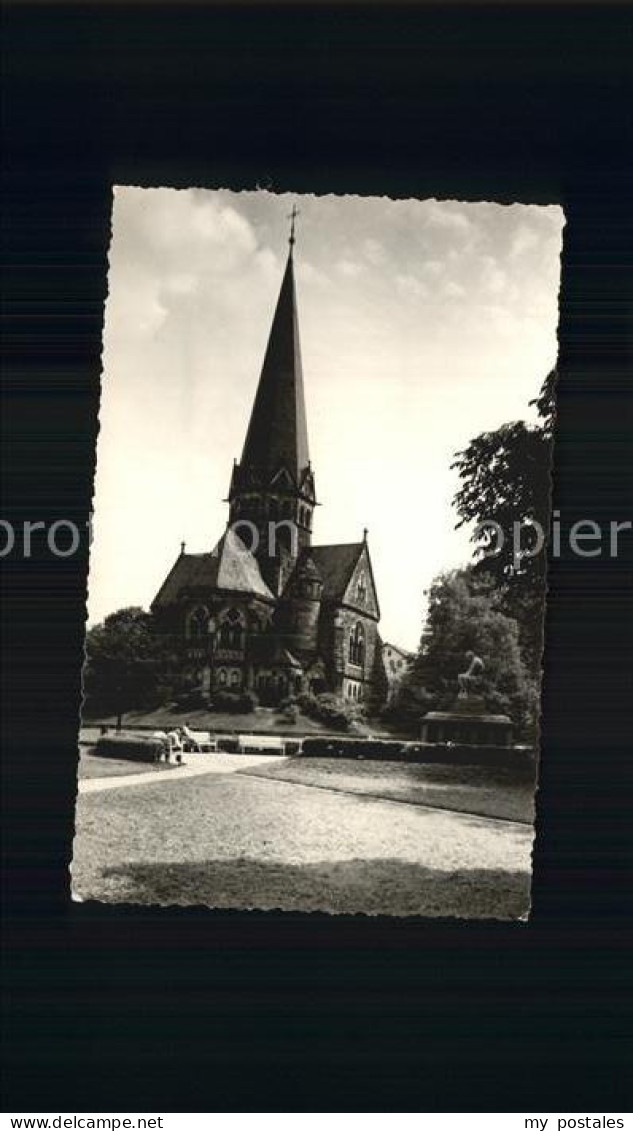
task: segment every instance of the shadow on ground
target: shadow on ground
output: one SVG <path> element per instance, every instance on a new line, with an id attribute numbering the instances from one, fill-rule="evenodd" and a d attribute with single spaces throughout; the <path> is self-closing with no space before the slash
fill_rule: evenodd
<path id="1" fill-rule="evenodd" d="M 309 864 L 267 862 L 245 857 L 230 860 L 213 860 L 202 863 L 171 863 L 131 864 L 104 869 L 101 875 L 101 890 L 82 893 L 83 897 L 115 902 L 197 905 L 219 908 L 382 914 L 517 919 L 528 914 L 530 896 L 530 876 L 527 872 L 479 869 L 444 872 L 426 868 L 415 863 L 388 858 L 370 860 L 320 861 Z"/>

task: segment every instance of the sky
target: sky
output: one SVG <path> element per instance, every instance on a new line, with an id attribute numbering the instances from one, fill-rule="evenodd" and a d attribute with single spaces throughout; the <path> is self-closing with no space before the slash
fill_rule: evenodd
<path id="1" fill-rule="evenodd" d="M 229 510 L 225 504 L 233 461 L 241 452 L 287 255 L 290 209 L 298 205 L 295 264 L 310 451 L 319 502 L 314 521 L 314 543 L 358 542 L 366 526 L 380 603 L 382 637 L 406 649 L 418 647 L 428 586 L 439 571 L 465 564 L 472 556 L 467 529 L 456 530 L 451 500 L 458 486 L 452 458 L 473 436 L 512 420 L 534 418 L 528 405 L 556 360 L 559 280 L 563 214 L 559 207 L 280 194 L 115 187 L 104 328 L 102 382 L 88 604 L 89 624 L 126 605 L 149 606 L 185 541 L 188 553 L 212 549 L 225 528 Z"/>

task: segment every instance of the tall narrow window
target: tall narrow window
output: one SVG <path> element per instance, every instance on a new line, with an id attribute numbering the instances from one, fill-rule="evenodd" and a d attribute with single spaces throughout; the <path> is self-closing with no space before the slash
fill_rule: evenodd
<path id="1" fill-rule="evenodd" d="M 237 609 L 231 608 L 223 619 L 220 626 L 219 635 L 219 642 L 221 648 L 237 651 L 243 650 L 244 630 L 243 616 Z"/>
<path id="2" fill-rule="evenodd" d="M 364 661 L 365 641 L 363 625 L 359 622 L 354 627 L 350 635 L 348 652 L 349 662 L 357 666 L 362 666 Z"/>
<path id="3" fill-rule="evenodd" d="M 194 639 L 198 639 L 206 637 L 208 631 L 209 613 L 206 607 L 202 606 L 193 610 L 189 616 L 188 625 L 188 635 Z"/>

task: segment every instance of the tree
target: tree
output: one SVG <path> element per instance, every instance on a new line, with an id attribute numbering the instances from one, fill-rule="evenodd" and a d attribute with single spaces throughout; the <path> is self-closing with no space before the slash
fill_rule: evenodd
<path id="1" fill-rule="evenodd" d="M 457 528 L 471 522 L 476 524 L 472 535 L 476 571 L 493 579 L 501 589 L 503 610 L 518 620 L 524 658 L 534 673 L 540 663 L 546 575 L 546 546 L 549 524 L 551 484 L 550 476 L 554 425 L 556 370 L 547 375 L 538 397 L 530 403 L 537 409 L 539 424 L 529 425 L 522 421 L 504 424 L 495 431 L 482 434 L 473 439 L 465 449 L 457 453 L 452 467 L 458 469 L 461 485 L 452 502 L 458 514 Z M 545 540 L 542 551 L 534 553 L 538 529 Z M 499 547 L 495 526 L 503 532 L 503 544 Z M 517 553 L 517 544 L 525 551 Z"/>
<path id="2" fill-rule="evenodd" d="M 457 674 L 465 668 L 465 653 L 470 650 L 481 656 L 485 664 L 481 692 L 488 711 L 509 714 L 520 733 L 529 734 L 534 728 L 538 701 L 536 685 L 520 655 L 518 623 L 501 609 L 502 597 L 492 578 L 480 575 L 471 567 L 442 574 L 435 579 L 428 592 L 428 611 L 419 649 L 403 685 L 403 698 L 426 704 L 426 709 L 448 709 L 454 703 L 457 692 Z"/>
<path id="3" fill-rule="evenodd" d="M 84 690 L 88 709 L 115 713 L 120 730 L 123 712 L 149 705 L 160 699 L 166 671 L 170 668 L 169 654 L 164 641 L 156 631 L 152 616 L 139 607 L 128 607 L 111 614 L 103 622 L 88 631 L 86 639 L 86 663 L 84 669 Z"/>

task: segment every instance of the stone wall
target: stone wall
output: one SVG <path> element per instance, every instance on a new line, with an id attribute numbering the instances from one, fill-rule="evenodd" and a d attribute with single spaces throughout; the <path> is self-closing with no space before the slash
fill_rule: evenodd
<path id="1" fill-rule="evenodd" d="M 369 616 L 350 609 L 341 608 L 331 611 L 323 619 L 321 636 L 324 653 L 328 659 L 328 681 L 334 690 L 344 695 L 349 686 L 362 685 L 361 698 L 366 698 L 375 668 L 375 659 L 378 646 L 378 630 L 376 622 Z M 359 622 L 363 627 L 365 638 L 363 665 L 349 663 L 349 644 L 350 636 Z"/>

